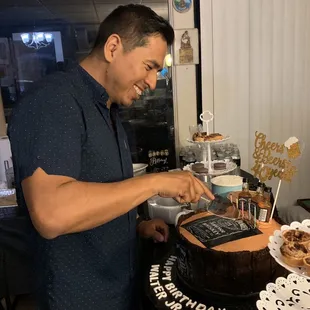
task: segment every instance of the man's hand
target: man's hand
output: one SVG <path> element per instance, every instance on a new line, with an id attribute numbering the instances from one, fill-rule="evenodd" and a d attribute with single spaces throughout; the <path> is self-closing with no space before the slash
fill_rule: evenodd
<path id="1" fill-rule="evenodd" d="M 199 179 L 195 177 L 189 172 L 168 172 L 166 173 L 160 173 L 154 176 L 158 179 L 156 179 L 156 186 L 158 190 L 158 194 L 162 197 L 169 198 L 176 198 L 180 203 L 189 202 L 197 202 L 204 193 L 209 199 L 214 200 L 214 196 L 208 188 Z"/>
<path id="2" fill-rule="evenodd" d="M 151 238 L 156 242 L 167 242 L 169 234 L 169 228 L 168 226 L 163 220 L 159 219 L 151 219 L 153 220 L 143 221 L 138 225 L 137 230 L 140 236 L 144 238 Z"/>

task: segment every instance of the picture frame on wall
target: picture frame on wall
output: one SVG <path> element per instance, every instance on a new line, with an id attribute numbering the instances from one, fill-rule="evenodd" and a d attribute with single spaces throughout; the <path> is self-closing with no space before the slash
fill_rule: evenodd
<path id="1" fill-rule="evenodd" d="M 191 29 L 179 29 L 175 30 L 174 53 L 174 65 L 186 65 L 199 64 L 199 49 L 198 30 L 196 27 Z"/>

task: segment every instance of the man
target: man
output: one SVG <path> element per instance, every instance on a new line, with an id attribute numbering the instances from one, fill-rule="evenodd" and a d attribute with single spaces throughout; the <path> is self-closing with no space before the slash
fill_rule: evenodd
<path id="1" fill-rule="evenodd" d="M 27 209 L 36 232 L 34 236 L 36 249 L 39 284 L 39 309 L 70 310 L 134 309 L 133 300 L 135 265 L 136 207 L 150 197 L 157 194 L 186 201 L 196 201 L 205 192 L 212 200 L 213 196 L 201 182 L 188 173 L 165 173 L 132 178 L 133 171 L 127 139 L 118 114 L 118 105 L 130 106 L 134 100 L 138 99 L 146 88 L 155 89 L 157 73 L 162 68 L 168 45 L 173 43 L 174 33 L 169 24 L 150 9 L 140 5 L 119 6 L 103 21 L 92 53 L 77 67 L 68 72 L 50 76 L 24 97 L 14 111 L 9 129 L 14 163 L 19 205 Z M 142 222 L 137 229 L 142 235 L 160 241 L 167 238 L 167 232 L 161 221 Z"/>

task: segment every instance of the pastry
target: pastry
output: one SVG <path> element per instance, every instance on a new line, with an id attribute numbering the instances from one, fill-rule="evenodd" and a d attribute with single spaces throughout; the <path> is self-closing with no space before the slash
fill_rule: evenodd
<path id="1" fill-rule="evenodd" d="M 293 242 L 297 242 L 301 244 L 306 244 L 310 242 L 310 234 L 304 231 L 295 229 L 290 229 L 292 230 L 287 230 L 282 233 L 282 237 L 285 243 Z"/>
<path id="2" fill-rule="evenodd" d="M 195 165 L 191 165 L 193 166 L 191 167 L 194 172 L 199 173 L 203 173 L 207 174 L 208 172 L 208 168 L 205 168 L 203 164 L 193 164 Z"/>
<path id="3" fill-rule="evenodd" d="M 192 168 L 193 171 L 197 171 L 195 169 L 203 168 L 204 166 L 204 164 L 202 163 L 194 163 L 191 168 Z"/>
<path id="4" fill-rule="evenodd" d="M 207 137 L 207 133 L 205 132 L 196 132 L 193 136 L 193 141 L 200 142 L 204 142 L 206 137 Z"/>
<path id="5" fill-rule="evenodd" d="M 223 138 L 224 137 L 220 134 L 218 133 L 214 133 L 212 134 L 211 134 L 207 136 L 206 135 L 205 141 L 213 141 L 222 140 Z"/>
<path id="6" fill-rule="evenodd" d="M 310 251 L 308 255 L 304 257 L 303 262 L 306 269 L 306 271 L 309 277 L 310 275 Z"/>
<path id="7" fill-rule="evenodd" d="M 297 242 L 290 242 L 288 243 L 284 243 L 280 248 L 280 253 L 281 251 L 283 261 L 288 265 L 294 267 L 299 267 L 304 265 L 304 261 L 303 261 L 308 252 L 305 246 L 306 245 L 301 244 Z"/>
<path id="8" fill-rule="evenodd" d="M 215 171 L 216 170 L 225 170 L 226 168 L 226 163 L 222 162 L 218 162 L 220 163 L 214 163 L 213 167 Z"/>
<path id="9" fill-rule="evenodd" d="M 196 132 L 193 136 L 193 141 L 200 142 L 211 141 L 215 141 L 222 140 L 224 136 L 218 133 L 213 133 L 209 135 L 208 136 L 206 132 Z"/>

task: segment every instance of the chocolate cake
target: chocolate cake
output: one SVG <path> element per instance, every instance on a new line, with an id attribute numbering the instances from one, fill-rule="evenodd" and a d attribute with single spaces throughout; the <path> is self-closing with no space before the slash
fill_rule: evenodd
<path id="1" fill-rule="evenodd" d="M 287 275 L 287 271 L 279 265 L 276 262 L 271 256 L 267 247 L 269 236 L 273 234 L 274 230 L 279 229 L 280 225 L 276 221 L 272 220 L 271 224 L 260 227 L 255 229 L 242 220 L 236 219 L 229 219 L 217 216 L 205 211 L 186 215 L 180 218 L 177 228 L 178 234 L 177 257 L 177 271 L 180 281 L 189 287 L 201 294 L 216 293 L 228 296 L 233 295 L 241 297 L 252 296 L 265 288 L 267 283 L 275 281 L 277 277 Z"/>

